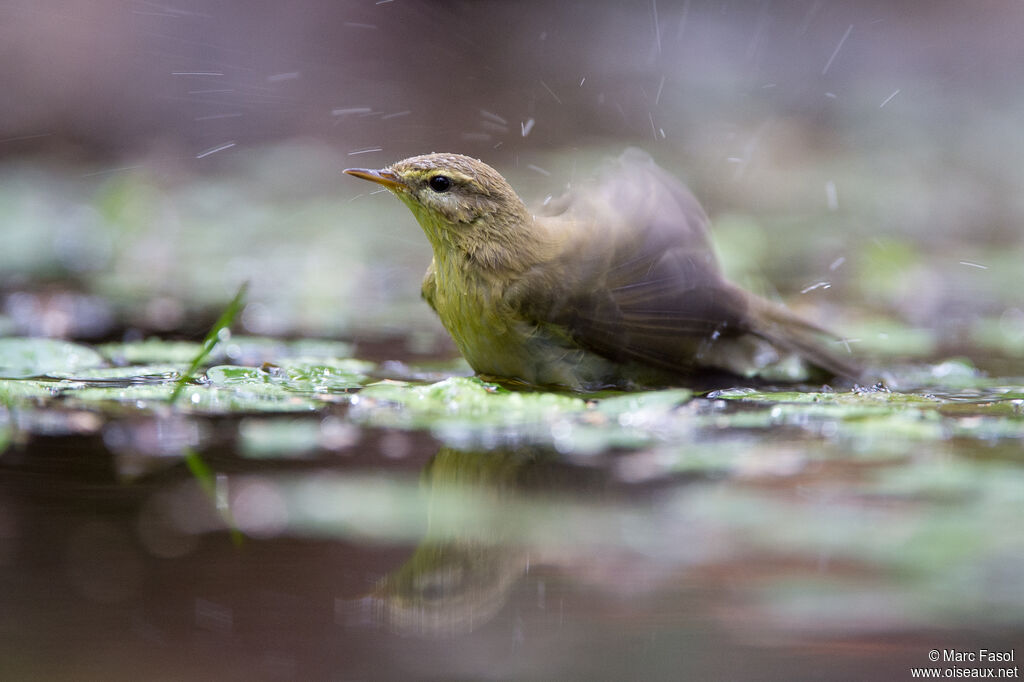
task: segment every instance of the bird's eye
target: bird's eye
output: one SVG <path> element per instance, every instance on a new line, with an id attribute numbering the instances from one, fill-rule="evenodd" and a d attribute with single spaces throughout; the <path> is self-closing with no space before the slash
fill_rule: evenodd
<path id="1" fill-rule="evenodd" d="M 429 179 L 428 183 L 431 189 L 436 192 L 441 193 L 448 191 L 451 187 L 453 183 L 452 183 L 451 179 L 443 175 L 436 175 Z"/>

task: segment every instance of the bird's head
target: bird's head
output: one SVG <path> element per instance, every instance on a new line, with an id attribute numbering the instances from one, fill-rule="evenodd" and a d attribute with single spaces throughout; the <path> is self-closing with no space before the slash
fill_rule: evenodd
<path id="1" fill-rule="evenodd" d="M 473 252 L 485 243 L 497 244 L 515 239 L 533 219 L 513 189 L 499 173 L 482 161 L 458 154 L 434 153 L 405 159 L 380 170 L 354 168 L 345 170 L 347 174 L 380 184 L 392 192 L 410 208 L 436 249 L 445 246 Z"/>

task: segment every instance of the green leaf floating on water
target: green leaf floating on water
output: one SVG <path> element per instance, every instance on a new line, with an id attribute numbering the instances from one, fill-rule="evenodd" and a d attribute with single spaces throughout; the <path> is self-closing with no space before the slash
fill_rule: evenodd
<path id="1" fill-rule="evenodd" d="M 89 347 L 60 340 L 32 338 L 2 338 L 0 342 L 0 378 L 25 378 L 45 375 L 49 373 L 62 372 L 74 373 L 83 369 L 101 367 L 107 363 L 101 354 Z"/>
<path id="2" fill-rule="evenodd" d="M 312 411 L 322 407 L 323 403 L 302 396 L 278 386 L 253 382 L 245 386 L 227 387 L 205 386 L 184 386 L 173 409 L 192 413 L 209 414 L 227 414 L 253 412 L 303 412 Z M 176 389 L 174 382 L 156 385 L 137 385 L 96 388 L 85 388 L 67 393 L 66 398 L 73 406 L 94 408 L 113 403 L 120 404 L 125 408 L 145 410 L 166 409 L 166 404 Z"/>
<path id="3" fill-rule="evenodd" d="M 223 387 L 236 386 L 253 386 L 271 382 L 267 381 L 268 373 L 259 368 L 229 365 L 211 367 L 205 374 L 211 385 Z"/>
<path id="4" fill-rule="evenodd" d="M 289 391 L 305 393 L 319 393 L 342 392 L 362 387 L 368 380 L 368 373 L 376 367 L 373 363 L 352 359 L 319 360 L 299 358 L 285 361 L 278 365 L 258 368 L 227 365 L 213 367 L 206 371 L 207 378 L 213 386 L 242 386 L 260 384 L 274 385 Z"/>
<path id="5" fill-rule="evenodd" d="M 140 365 L 125 367 L 105 367 L 88 369 L 71 372 L 50 372 L 46 375 L 53 378 L 95 383 L 114 382 L 125 383 L 158 383 L 176 381 L 185 369 L 185 365 L 153 364 L 155 365 Z"/>
<path id="6" fill-rule="evenodd" d="M 910 393 L 900 393 L 881 390 L 837 393 L 832 392 L 761 391 L 740 388 L 715 391 L 707 397 L 711 398 L 777 404 L 829 404 L 847 406 L 923 406 L 934 407 L 943 401 L 933 396 Z"/>
<path id="7" fill-rule="evenodd" d="M 52 382 L 25 380 L 0 379 L 0 404 L 14 404 L 22 401 L 51 398 L 60 389 L 61 383 Z"/>
<path id="8" fill-rule="evenodd" d="M 663 390 L 628 393 L 605 398 L 599 401 L 596 406 L 597 411 L 604 414 L 617 417 L 625 413 L 650 412 L 658 412 L 674 408 L 692 398 L 692 391 L 685 389 L 668 389 Z"/>
<path id="9" fill-rule="evenodd" d="M 551 393 L 528 393 L 512 392 L 474 378 L 453 377 L 430 385 L 412 385 L 406 382 L 388 381 L 370 385 L 361 392 L 353 410 L 357 417 L 368 420 L 375 425 L 414 428 L 428 427 L 440 420 L 471 420 L 477 423 L 495 426 L 547 420 L 570 413 L 581 412 L 586 409 L 586 401 L 577 397 Z"/>
<path id="10" fill-rule="evenodd" d="M 630 394 L 589 401 L 574 395 L 546 392 L 514 392 L 475 378 L 454 377 L 433 384 L 421 385 L 390 381 L 373 384 L 362 390 L 354 400 L 350 414 L 355 421 L 368 425 L 387 428 L 428 429 L 444 441 L 457 446 L 481 445 L 490 446 L 522 442 L 552 444 L 561 451 L 596 452 L 612 447 L 642 445 L 660 436 L 660 427 L 677 420 L 668 419 L 668 414 L 691 398 L 691 391 L 681 389 Z"/>
<path id="11" fill-rule="evenodd" d="M 175 407 L 192 413 L 219 414 L 246 412 L 305 412 L 322 408 L 331 393 L 343 394 L 360 387 L 369 379 L 366 373 L 376 367 L 373 363 L 351 359 L 311 360 L 296 358 L 268 368 L 221 365 L 207 369 L 205 385 L 184 386 Z M 92 384 L 65 392 L 68 400 L 93 406 L 114 403 L 137 409 L 160 409 L 159 403 L 168 401 L 176 390 L 175 377 L 180 368 L 168 375 L 152 374 L 155 370 L 169 370 L 166 366 L 119 368 L 103 371 L 111 376 L 125 376 L 126 380 L 110 386 L 95 386 L 102 378 L 91 372 L 89 378 Z"/>

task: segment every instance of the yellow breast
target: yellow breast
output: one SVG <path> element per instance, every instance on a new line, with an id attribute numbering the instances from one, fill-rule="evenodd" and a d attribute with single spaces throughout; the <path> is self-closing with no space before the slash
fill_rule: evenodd
<path id="1" fill-rule="evenodd" d="M 504 309 L 501 288 L 494 280 L 480 273 L 469 272 L 462 264 L 449 259 L 434 259 L 434 289 L 431 302 L 444 325 L 455 341 L 460 351 L 472 367 L 479 373 L 522 377 L 527 373 L 526 366 L 532 364 L 523 345 L 523 333 L 509 310 Z"/>

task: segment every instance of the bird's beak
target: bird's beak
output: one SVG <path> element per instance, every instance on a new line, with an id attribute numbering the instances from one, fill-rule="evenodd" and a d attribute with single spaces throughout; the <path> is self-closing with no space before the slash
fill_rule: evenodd
<path id="1" fill-rule="evenodd" d="M 377 170 L 367 169 L 351 168 L 344 170 L 344 173 L 366 180 L 377 183 L 391 190 L 401 189 L 405 189 L 405 185 L 397 174 L 392 171 L 387 169 Z"/>

